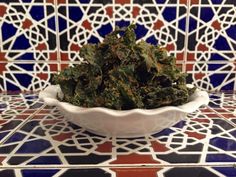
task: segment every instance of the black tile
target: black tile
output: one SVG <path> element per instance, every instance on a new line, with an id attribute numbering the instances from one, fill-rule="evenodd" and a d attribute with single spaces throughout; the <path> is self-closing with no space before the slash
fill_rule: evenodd
<path id="1" fill-rule="evenodd" d="M 180 168 L 176 167 L 178 168 L 173 168 L 164 173 L 164 176 L 167 177 L 178 177 L 176 176 L 183 177 L 191 177 L 189 176 L 194 177 L 218 177 L 218 175 L 217 175 L 205 168 L 198 167 L 194 168 L 193 167 L 191 168 Z"/>
<path id="2" fill-rule="evenodd" d="M 68 170 L 59 177 L 111 177 L 111 174 L 101 169 L 70 169 Z"/>
<path id="3" fill-rule="evenodd" d="M 0 171 L 0 177 L 16 177 L 14 171 L 15 170 L 2 170 L 4 171 Z"/>
<path id="4" fill-rule="evenodd" d="M 198 163 L 199 161 L 200 155 L 192 154 L 177 154 L 173 152 L 172 153 L 163 155 L 156 155 L 157 157 L 158 158 L 170 163 Z"/>
<path id="5" fill-rule="evenodd" d="M 62 153 L 81 153 L 86 152 L 79 149 L 75 146 L 72 146 L 60 145 L 59 148 Z"/>
<path id="6" fill-rule="evenodd" d="M 19 157 L 11 157 L 7 163 L 10 165 L 18 165 L 26 161 L 31 158 L 33 157 L 29 156 L 23 156 L 25 157 L 19 156 L 21 157 L 17 156 Z"/>
<path id="7" fill-rule="evenodd" d="M 108 155 L 104 155 L 88 154 L 90 155 L 82 156 L 65 156 L 65 157 L 69 164 L 97 164 L 105 161 L 111 158 L 112 157 Z"/>

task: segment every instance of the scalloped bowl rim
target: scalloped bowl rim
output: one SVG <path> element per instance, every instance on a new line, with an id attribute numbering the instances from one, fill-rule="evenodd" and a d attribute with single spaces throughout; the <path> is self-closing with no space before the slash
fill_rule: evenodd
<path id="1" fill-rule="evenodd" d="M 62 97 L 63 95 L 59 85 L 51 85 L 42 90 L 39 94 L 39 98 L 44 101 L 47 105 L 55 106 L 59 106 L 63 108 L 66 112 L 74 113 L 87 114 L 91 112 L 104 113 L 111 116 L 119 117 L 128 116 L 134 114 L 140 114 L 144 116 L 157 115 L 161 113 L 169 111 L 173 111 L 173 110 L 185 113 L 190 113 L 196 111 L 200 106 L 204 105 L 208 105 L 209 101 L 209 97 L 207 92 L 196 89 L 196 90 L 193 95 L 191 95 L 189 102 L 179 106 L 166 106 L 158 108 L 152 109 L 139 109 L 139 108 L 128 110 L 115 110 L 103 107 L 84 108 L 82 107 L 76 106 L 66 102 L 60 102 L 57 98 L 57 96 Z M 193 86 L 191 84 L 187 84 L 188 88 Z"/>

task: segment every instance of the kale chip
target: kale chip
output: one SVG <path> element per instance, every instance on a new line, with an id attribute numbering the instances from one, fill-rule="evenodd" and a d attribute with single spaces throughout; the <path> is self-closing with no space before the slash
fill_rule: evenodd
<path id="1" fill-rule="evenodd" d="M 151 109 L 169 105 L 180 105 L 188 102 L 190 95 L 194 92 L 195 88 L 186 88 L 186 74 L 181 72 L 176 66 L 175 57 L 168 55 L 166 50 L 162 47 L 149 44 L 142 40 L 140 42 L 136 42 L 136 36 L 134 31 L 136 26 L 133 24 L 125 28 L 120 28 L 116 27 L 114 31 L 107 35 L 102 43 L 96 44 L 88 44 L 83 46 L 80 51 L 80 55 L 85 61 L 85 62 L 74 67 L 69 67 L 65 69 L 58 74 L 54 75 L 53 80 L 53 84 L 59 84 L 64 94 L 63 101 L 82 107 L 105 107 L 118 110 L 127 110 L 136 108 Z"/>

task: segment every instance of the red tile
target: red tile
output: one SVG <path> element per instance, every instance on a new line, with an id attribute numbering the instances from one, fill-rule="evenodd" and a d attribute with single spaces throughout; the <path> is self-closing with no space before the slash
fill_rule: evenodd
<path id="1" fill-rule="evenodd" d="M 101 152 L 112 152 L 112 146 L 113 148 L 112 143 L 113 142 L 105 142 L 102 144 L 97 145 L 97 149 L 94 151 Z"/>
<path id="2" fill-rule="evenodd" d="M 196 118 L 194 119 L 190 119 L 193 121 L 195 121 L 203 123 L 210 123 L 210 120 L 206 119 L 202 119 Z"/>
<path id="3" fill-rule="evenodd" d="M 2 166 L 2 161 L 7 157 L 3 156 L 0 156 L 0 163 Z"/>
<path id="4" fill-rule="evenodd" d="M 133 18 L 136 18 L 140 13 L 140 8 L 136 6 L 133 7 L 132 15 L 133 13 Z"/>
<path id="5" fill-rule="evenodd" d="M 232 118 L 236 117 L 234 114 L 227 113 L 229 114 L 220 114 L 225 118 Z"/>
<path id="6" fill-rule="evenodd" d="M 161 28 L 165 25 L 164 24 L 161 20 L 157 20 L 154 24 L 154 28 L 153 26 L 154 30 L 156 30 Z"/>
<path id="7" fill-rule="evenodd" d="M 200 140 L 206 137 L 206 135 L 195 132 L 185 131 L 184 133 L 188 135 L 188 137 L 193 137 Z"/>
<path id="8" fill-rule="evenodd" d="M 158 171 L 162 169 L 160 168 L 112 168 L 110 169 L 116 172 L 116 177 L 158 177 L 157 174 Z"/>
<path id="9" fill-rule="evenodd" d="M 210 118 L 218 118 L 219 116 L 219 115 L 212 113 L 208 114 L 205 114 Z"/>
<path id="10" fill-rule="evenodd" d="M 165 152 L 169 150 L 165 145 L 160 143 L 161 142 L 155 141 L 151 141 L 152 148 L 153 148 L 155 152 Z"/>
<path id="11" fill-rule="evenodd" d="M 106 9 L 105 9 L 108 16 L 111 17 L 113 16 L 113 8 L 109 6 L 110 7 L 106 7 Z"/>
<path id="12" fill-rule="evenodd" d="M 5 15 L 7 8 L 6 6 L 2 5 L 0 5 L 0 17 L 3 17 Z"/>
<path id="13" fill-rule="evenodd" d="M 25 19 L 22 23 L 22 28 L 25 29 L 29 29 L 33 24 L 31 20 L 29 19 Z"/>
<path id="14" fill-rule="evenodd" d="M 63 141 L 67 139 L 71 139 L 74 134 L 75 133 L 70 133 L 72 132 L 68 133 L 60 133 L 59 135 L 53 136 L 52 137 L 53 139 L 59 141 Z"/>
<path id="15" fill-rule="evenodd" d="M 60 120 L 54 120 L 56 119 L 52 120 L 44 120 L 42 123 L 45 125 L 50 124 L 48 125 L 52 125 L 58 122 L 60 122 Z"/>
<path id="16" fill-rule="evenodd" d="M 31 118 L 34 119 L 39 119 L 40 120 L 44 118 L 46 116 L 44 115 L 35 115 Z"/>
<path id="17" fill-rule="evenodd" d="M 23 120 L 28 118 L 29 116 L 30 115 L 25 115 L 19 114 L 21 115 L 16 115 L 15 119 L 23 119 Z"/>
<path id="18" fill-rule="evenodd" d="M 50 110 L 48 110 L 44 109 L 42 110 L 40 110 L 38 114 L 48 114 L 52 111 Z"/>
<path id="19" fill-rule="evenodd" d="M 116 5 L 117 4 L 121 4 L 124 5 L 125 4 L 129 4 L 130 2 L 130 0 L 115 0 Z"/>

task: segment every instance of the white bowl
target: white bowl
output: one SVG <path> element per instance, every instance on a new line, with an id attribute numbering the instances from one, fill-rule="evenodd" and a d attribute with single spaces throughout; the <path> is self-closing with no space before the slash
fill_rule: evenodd
<path id="1" fill-rule="evenodd" d="M 209 101 L 208 93 L 197 89 L 194 94 L 190 97 L 190 101 L 188 103 L 178 106 L 167 106 L 159 108 L 146 110 L 144 109 L 120 110 L 114 110 L 106 108 L 101 107 L 87 108 L 78 107 L 66 102 L 61 102 L 57 100 L 57 96 L 63 96 L 59 85 L 53 85 L 49 86 L 39 93 L 39 98 L 43 100 L 48 105 L 57 106 L 67 119 L 73 123 L 78 125 L 88 130 L 89 131 L 99 135 L 122 137 L 136 137 L 143 136 L 146 134 L 152 134 L 160 131 L 165 128 L 169 127 L 175 124 L 186 117 L 186 114 L 193 112 L 198 109 L 202 105 L 207 105 Z"/>

